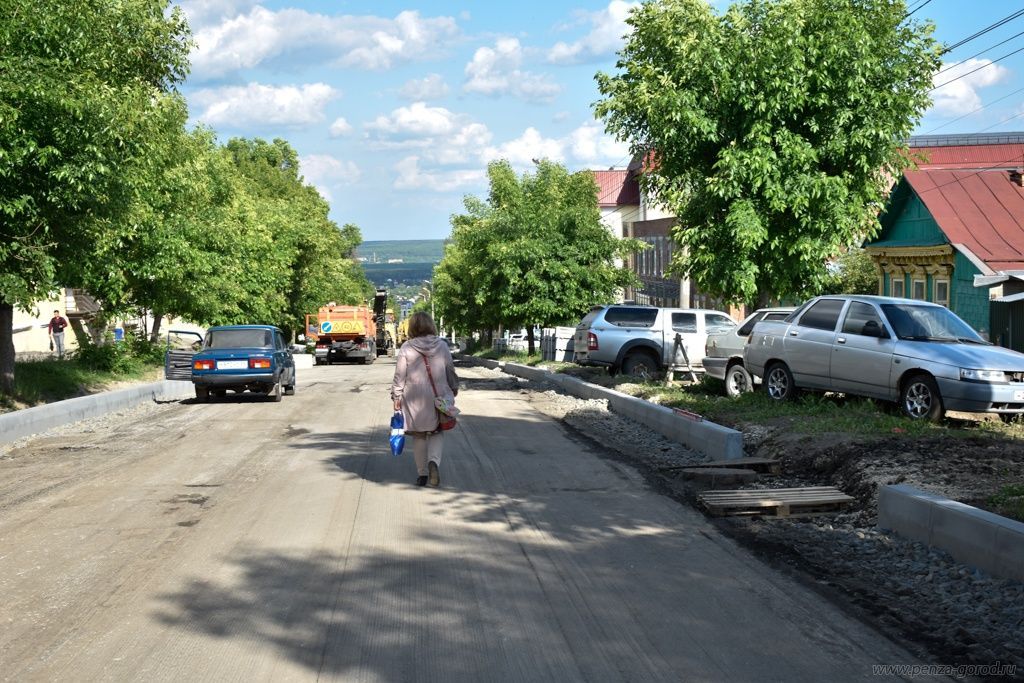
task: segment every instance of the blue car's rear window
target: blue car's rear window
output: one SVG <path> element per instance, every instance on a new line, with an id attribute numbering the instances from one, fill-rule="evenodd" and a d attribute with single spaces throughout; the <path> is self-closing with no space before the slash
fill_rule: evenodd
<path id="1" fill-rule="evenodd" d="M 230 330 L 213 330 L 207 333 L 204 348 L 209 349 L 240 348 L 271 348 L 273 344 L 273 334 L 272 330 L 254 329 L 232 329 Z"/>

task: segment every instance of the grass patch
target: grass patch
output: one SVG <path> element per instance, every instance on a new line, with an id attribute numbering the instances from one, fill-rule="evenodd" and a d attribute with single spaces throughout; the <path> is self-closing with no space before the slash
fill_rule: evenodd
<path id="1" fill-rule="evenodd" d="M 81 359 L 24 361 L 15 363 L 15 391 L 13 396 L 0 395 L 0 413 L 102 391 L 117 382 L 151 380 L 159 379 L 162 369 L 162 363 L 150 358 L 133 357 L 130 362 L 120 363 L 116 369 L 98 369 L 91 363 Z"/>
<path id="2" fill-rule="evenodd" d="M 1024 522 L 1024 484 L 1010 484 L 1003 487 L 996 493 L 989 497 L 987 502 L 991 507 L 992 511 L 1003 516 Z"/>

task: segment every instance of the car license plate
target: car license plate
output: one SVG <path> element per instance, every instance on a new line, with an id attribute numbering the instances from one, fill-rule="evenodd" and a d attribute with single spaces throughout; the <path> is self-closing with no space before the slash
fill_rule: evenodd
<path id="1" fill-rule="evenodd" d="M 1015 391 L 1013 400 L 1016 402 L 1019 401 L 1024 401 L 1024 391 Z"/>
<path id="2" fill-rule="evenodd" d="M 225 361 L 217 361 L 217 370 L 227 370 L 246 369 L 249 363 L 245 360 L 227 360 Z"/>

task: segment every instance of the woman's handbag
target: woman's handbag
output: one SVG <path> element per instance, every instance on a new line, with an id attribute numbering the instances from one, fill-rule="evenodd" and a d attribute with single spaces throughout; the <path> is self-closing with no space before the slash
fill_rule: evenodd
<path id="1" fill-rule="evenodd" d="M 454 403 L 439 395 L 430 368 L 426 354 L 420 353 L 421 357 L 423 358 L 427 373 L 429 379 L 435 396 L 435 406 L 438 416 L 438 431 L 445 431 L 453 429 L 457 423 L 456 417 L 459 412 Z"/>

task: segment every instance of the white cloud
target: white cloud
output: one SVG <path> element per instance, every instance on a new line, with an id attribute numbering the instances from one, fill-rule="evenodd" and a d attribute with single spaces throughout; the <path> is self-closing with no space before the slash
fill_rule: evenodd
<path id="1" fill-rule="evenodd" d="M 623 45 L 623 38 L 631 29 L 625 22 L 630 11 L 640 4 L 636 2 L 626 2 L 622 0 L 612 0 L 604 10 L 586 14 L 586 20 L 592 27 L 589 33 L 579 40 L 571 43 L 558 42 L 548 51 L 548 62 L 559 64 L 568 64 L 584 62 L 603 57 L 616 52 Z"/>
<path id="2" fill-rule="evenodd" d="M 586 163 L 602 162 L 607 163 L 613 163 L 629 154 L 629 146 L 604 133 L 603 129 L 598 123 L 586 123 L 575 130 L 568 136 L 568 142 L 572 155 L 576 160 Z"/>
<path id="3" fill-rule="evenodd" d="M 970 59 L 963 62 L 942 66 L 946 70 L 933 77 L 933 85 L 940 86 L 932 93 L 933 101 L 933 112 L 939 115 L 951 116 L 964 115 L 982 106 L 982 100 L 977 90 L 1003 82 L 1010 74 L 1010 70 L 987 59 Z M 976 73 L 969 73 L 983 66 Z"/>
<path id="4" fill-rule="evenodd" d="M 491 134 L 486 125 L 474 121 L 467 115 L 453 112 L 443 107 L 432 107 L 423 102 L 416 102 L 407 107 L 399 107 L 387 115 L 381 115 L 365 126 L 373 142 L 384 148 L 421 148 L 423 157 L 434 162 L 444 164 L 463 163 L 491 141 Z"/>
<path id="5" fill-rule="evenodd" d="M 258 0 L 183 0 L 178 3 L 188 19 L 191 29 L 195 31 L 208 24 L 235 17 L 249 10 L 257 4 Z"/>
<path id="6" fill-rule="evenodd" d="M 300 169 L 306 182 L 314 186 L 327 201 L 333 201 L 332 188 L 336 189 L 342 185 L 350 185 L 358 182 L 361 177 L 361 171 L 353 161 L 343 161 L 329 155 L 321 154 L 312 154 L 300 157 Z"/>
<path id="7" fill-rule="evenodd" d="M 350 134 L 353 130 L 353 128 L 344 117 L 339 117 L 330 125 L 329 133 L 331 137 L 341 137 Z"/>
<path id="8" fill-rule="evenodd" d="M 481 154 L 481 160 L 487 162 L 497 159 L 507 159 L 514 167 L 525 168 L 533 165 L 532 159 L 547 159 L 560 162 L 564 160 L 565 156 L 566 141 L 552 138 L 545 138 L 534 127 L 528 127 L 520 137 L 500 145 L 485 148 Z"/>
<path id="9" fill-rule="evenodd" d="M 433 73 L 422 79 L 416 79 L 410 80 L 404 84 L 400 91 L 401 96 L 406 99 L 417 101 L 423 101 L 437 99 L 444 97 L 449 93 L 449 86 L 439 74 Z"/>
<path id="10" fill-rule="evenodd" d="M 487 95 L 512 95 L 528 101 L 549 101 L 562 91 L 562 87 L 545 75 L 530 73 L 520 69 L 523 59 L 523 50 L 518 40 L 514 38 L 502 38 L 497 40 L 494 47 L 481 47 L 476 50 L 472 59 L 464 68 L 467 80 L 463 87 L 465 92 L 475 92 Z"/>
<path id="11" fill-rule="evenodd" d="M 477 186 L 484 182 L 486 164 L 497 159 L 505 159 L 520 173 L 534 168 L 533 159 L 547 159 L 575 166 L 606 167 L 619 161 L 628 154 L 628 147 L 605 135 L 597 123 L 585 123 L 563 138 L 546 137 L 535 128 L 529 127 L 517 138 L 495 145 L 489 145 L 492 135 L 485 125 L 469 120 L 463 115 L 446 111 L 443 121 L 447 124 L 427 126 L 434 134 L 407 137 L 412 126 L 399 124 L 403 116 L 378 117 L 375 128 L 395 133 L 397 137 L 380 141 L 388 147 L 415 149 L 417 154 L 403 158 L 395 167 L 397 176 L 393 186 L 397 189 L 423 189 L 438 192 L 448 192 L 468 186 Z M 454 164 L 467 165 L 464 169 L 449 170 L 439 167 Z"/>
<path id="12" fill-rule="evenodd" d="M 257 5 L 248 13 L 226 18 L 219 23 L 201 28 L 195 32 L 196 48 L 191 55 L 192 71 L 190 78 L 201 80 L 221 77 L 291 53 L 316 51 L 325 53 L 328 63 L 333 59 L 340 65 L 369 69 L 388 69 L 396 64 L 436 55 L 439 48 L 458 35 L 458 26 L 452 17 L 421 17 L 417 11 L 403 11 L 392 19 L 373 16 L 332 16 L 295 9 L 272 11 Z"/>
<path id="13" fill-rule="evenodd" d="M 400 107 L 392 111 L 390 115 L 380 115 L 372 122 L 365 125 L 368 130 L 375 131 L 387 136 L 402 137 L 406 136 L 419 137 L 445 135 L 454 131 L 463 117 L 443 107 L 431 107 L 422 102 L 416 102 L 407 107 Z"/>
<path id="14" fill-rule="evenodd" d="M 419 165 L 419 157 L 411 156 L 403 159 L 394 166 L 398 174 L 394 183 L 394 188 L 411 190 L 424 189 L 436 192 L 448 192 L 472 186 L 482 186 L 485 182 L 486 174 L 483 169 L 471 169 L 448 171 L 423 171 Z"/>
<path id="15" fill-rule="evenodd" d="M 221 125 L 239 126 L 253 124 L 301 127 L 321 122 L 324 118 L 324 108 L 328 102 L 340 96 L 340 92 L 323 83 L 308 84 L 300 86 L 274 86 L 251 83 L 245 86 L 232 86 L 200 90 L 191 95 L 191 101 L 204 109 L 197 119 L 212 126 Z"/>

